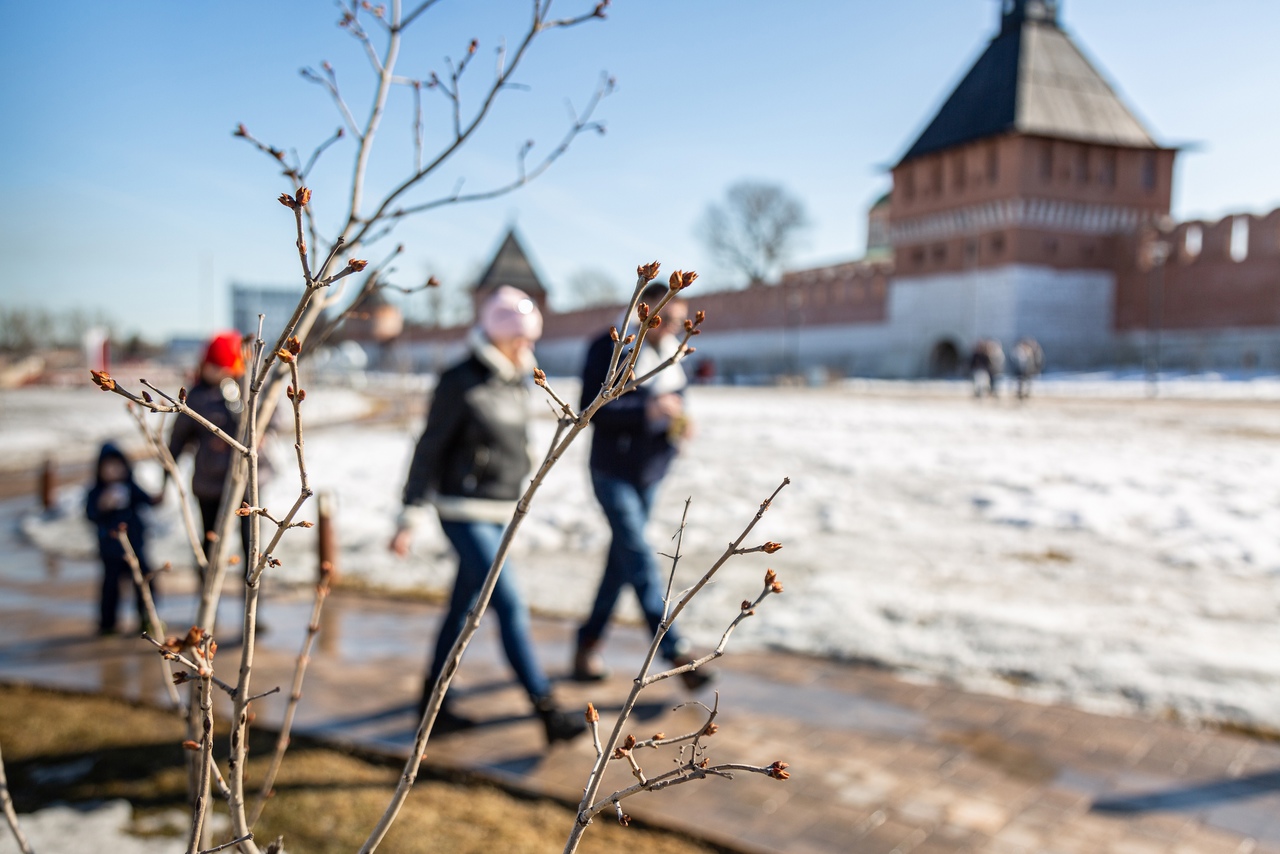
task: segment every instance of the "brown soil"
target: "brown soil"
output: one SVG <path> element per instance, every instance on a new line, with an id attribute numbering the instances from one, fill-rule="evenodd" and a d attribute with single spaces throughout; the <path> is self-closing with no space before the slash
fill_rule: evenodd
<path id="1" fill-rule="evenodd" d="M 19 812 L 29 812 L 56 802 L 79 802 L 123 798 L 133 803 L 138 826 L 156 825 L 152 819 L 185 807 L 184 726 L 172 713 L 94 695 L 69 694 L 18 686 L 0 686 L 0 737 L 11 790 Z M 254 838 L 267 841 L 283 834 L 289 852 L 320 854 L 356 852 L 386 805 L 401 765 L 378 757 L 359 756 L 295 737 Z M 482 781 L 448 781 L 440 770 L 425 768 L 381 850 L 392 852 L 560 852 L 573 818 L 573 810 L 555 801 L 518 796 Z M 710 854 L 724 850 L 662 830 L 599 821 L 589 829 L 581 850 L 587 852 L 627 851 L 633 854 Z M 250 783 L 262 773 L 273 742 L 271 733 L 260 733 L 251 742 Z M 219 737 L 217 754 L 225 774 L 226 737 Z"/>

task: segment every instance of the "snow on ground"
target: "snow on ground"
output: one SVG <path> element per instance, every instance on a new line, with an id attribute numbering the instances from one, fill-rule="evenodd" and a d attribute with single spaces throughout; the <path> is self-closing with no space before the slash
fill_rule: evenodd
<path id="1" fill-rule="evenodd" d="M 1095 379 L 1046 381 L 1047 395 L 1027 403 L 972 401 L 960 384 L 861 384 L 823 389 L 695 388 L 690 401 L 699 429 L 662 489 L 650 540 L 667 551 L 686 496 L 693 499 L 679 581 L 687 585 L 740 530 L 784 475 L 793 480 L 749 540 L 784 542 L 783 552 L 735 558 L 685 617 L 685 629 L 702 645 L 713 645 L 743 599 L 758 592 L 765 567 L 775 567 L 787 588 L 736 633 L 730 649 L 767 645 L 821 655 L 866 659 L 973 688 L 1110 710 L 1181 714 L 1280 729 L 1280 413 L 1280 382 L 1165 381 L 1159 400 L 1147 400 L 1142 381 Z M 347 425 L 314 430 L 306 443 L 313 485 L 337 493 L 343 572 L 384 586 L 445 588 L 453 571 L 447 548 L 436 524 L 421 530 L 412 559 L 400 561 L 386 551 L 415 434 L 403 427 Z M 535 608 L 581 615 L 589 606 L 609 533 L 589 491 L 585 441 L 569 451 L 536 500 L 515 549 L 516 575 Z M 310 532 L 290 532 L 280 576 L 304 582 L 315 571 Z M 26 528 L 40 542 L 65 548 L 80 527 L 86 551 L 93 545 L 80 522 L 30 518 Z M 153 559 L 181 554 L 184 545 L 171 503 L 164 509 Z M 285 505 L 297 490 L 285 467 L 266 495 L 267 506 Z M 544 448 L 553 424 L 544 416 L 535 425 L 536 446 Z"/>
<path id="2" fill-rule="evenodd" d="M 101 392 L 86 382 L 83 388 L 33 387 L 0 391 L 0 471 L 36 466 L 49 455 L 62 462 L 75 462 L 92 458 L 102 441 L 111 440 L 141 447 L 142 441 L 135 421 L 118 395 Z M 349 421 L 368 415 L 372 409 L 370 400 L 356 391 L 340 388 L 319 388 L 313 393 L 308 389 L 307 406 L 311 425 Z M 150 419 L 174 417 L 151 414 Z M 130 388 L 138 389 L 137 383 L 129 383 Z"/>
<path id="3" fill-rule="evenodd" d="M 32 849 L 40 854 L 83 854 L 88 851 L 116 854 L 171 854 L 186 842 L 177 834 L 184 829 L 180 824 L 172 828 L 173 836 L 138 837 L 129 833 L 133 821 L 132 808 L 126 800 L 113 800 L 103 803 L 73 806 L 54 806 L 19 816 L 21 827 Z M 0 854 L 18 854 L 20 848 L 5 826 L 0 836 Z"/>

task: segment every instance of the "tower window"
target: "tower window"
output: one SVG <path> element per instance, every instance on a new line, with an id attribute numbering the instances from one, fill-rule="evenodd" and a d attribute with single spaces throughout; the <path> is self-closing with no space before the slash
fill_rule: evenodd
<path id="1" fill-rule="evenodd" d="M 995 183 L 998 178 L 998 144 L 993 142 L 988 145 L 986 155 L 986 166 L 987 178 L 990 183 Z"/>
<path id="2" fill-rule="evenodd" d="M 1048 183 L 1052 181 L 1054 168 L 1053 147 L 1052 142 L 1046 141 L 1042 143 L 1040 152 L 1039 165 L 1040 176 L 1043 182 Z"/>
<path id="3" fill-rule="evenodd" d="M 914 200 L 915 194 L 915 176 L 912 167 L 907 166 L 902 171 L 902 188 L 904 199 L 908 203 Z"/>
<path id="4" fill-rule="evenodd" d="M 1237 216 L 1233 218 L 1230 235 L 1230 258 L 1237 263 L 1247 260 L 1249 249 L 1249 218 L 1245 216 Z"/>
<path id="5" fill-rule="evenodd" d="M 1113 149 L 1100 152 L 1098 171 L 1098 180 L 1101 185 L 1108 187 L 1114 187 L 1116 175 L 1116 153 Z"/>
<path id="6" fill-rule="evenodd" d="M 1074 167 L 1076 181 L 1080 184 L 1087 184 L 1089 180 L 1089 151 L 1087 147 L 1082 146 L 1077 149 Z"/>
<path id="7" fill-rule="evenodd" d="M 1152 152 L 1144 152 L 1142 162 L 1142 186 L 1144 190 L 1152 191 L 1156 188 L 1157 172 L 1156 155 Z"/>

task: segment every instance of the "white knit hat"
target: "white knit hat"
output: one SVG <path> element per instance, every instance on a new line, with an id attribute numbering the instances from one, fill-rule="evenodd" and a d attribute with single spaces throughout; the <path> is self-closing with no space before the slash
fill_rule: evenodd
<path id="1" fill-rule="evenodd" d="M 508 285 L 502 285 L 484 303 L 480 309 L 479 326 L 491 341 L 500 341 L 521 337 L 534 341 L 541 337 L 543 324 L 542 315 L 533 299 L 523 291 Z"/>

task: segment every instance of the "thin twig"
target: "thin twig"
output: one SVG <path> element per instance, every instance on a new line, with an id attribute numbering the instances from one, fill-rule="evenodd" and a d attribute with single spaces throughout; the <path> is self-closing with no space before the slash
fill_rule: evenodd
<path id="1" fill-rule="evenodd" d="M 672 563 L 667 586 L 663 599 L 663 619 L 667 618 L 671 605 L 671 596 L 677 569 L 679 561 L 682 555 L 682 549 L 683 535 L 686 529 L 689 509 L 693 498 L 689 495 L 685 502 L 680 524 L 673 538 L 676 543 L 675 553 L 671 557 Z"/>
<path id="2" fill-rule="evenodd" d="M 541 369 L 536 369 L 534 373 L 535 384 L 544 389 L 560 408 L 566 418 L 571 420 L 576 419 L 577 416 L 570 404 L 561 398 L 554 390 L 547 381 L 545 374 Z"/>
<path id="3" fill-rule="evenodd" d="M 185 656 L 173 646 L 172 640 L 163 643 L 144 631 L 140 638 L 156 647 L 162 657 L 170 661 L 176 661 L 198 676 L 209 670 L 212 682 L 230 697 L 234 698 L 236 694 L 236 688 L 212 674 L 207 664 L 202 664 Z M 174 682 L 184 682 L 189 680 L 185 677 L 179 679 L 175 677 Z"/>
<path id="4" fill-rule="evenodd" d="M 166 444 L 162 441 L 159 426 L 154 434 L 150 430 L 142 411 L 136 407 L 130 406 L 131 411 L 153 454 L 160 462 L 165 471 L 169 481 L 173 482 L 178 493 L 178 501 L 185 528 L 200 578 L 203 580 L 208 568 L 208 560 L 204 548 L 203 539 L 196 524 L 190 501 L 176 462 Z"/>
<path id="5" fill-rule="evenodd" d="M 211 770 L 214 764 L 212 748 L 214 734 L 213 729 L 212 672 L 207 670 L 200 677 L 199 705 L 201 714 L 201 737 L 199 742 L 200 758 L 196 784 L 195 801 L 193 808 L 192 823 L 187 850 L 187 854 L 198 854 L 204 837 L 205 825 L 209 799 Z M 207 636 L 203 641 L 205 658 L 210 660 L 212 638 Z"/>
<path id="6" fill-rule="evenodd" d="M 241 837 L 250 836 L 246 846 L 247 854 L 259 854 L 252 840 L 245 810 L 245 767 L 247 763 L 249 695 L 256 641 L 257 611 L 261 587 L 259 566 L 261 554 L 261 517 L 256 513 L 250 515 L 250 542 L 248 548 L 250 567 L 255 570 L 246 575 L 240 664 L 234 700 L 229 763 L 229 810 L 233 832 Z M 275 352 L 264 355 L 265 343 L 262 337 L 263 316 L 259 315 L 258 333 L 254 340 L 251 372 L 256 380 L 251 384 L 247 402 L 249 442 L 247 500 L 252 507 L 260 506 L 259 486 L 259 395 L 269 367 L 283 349 L 289 330 L 285 330 Z M 300 254 L 307 279 L 307 290 L 299 307 L 303 307 L 313 289 L 310 273 L 307 269 L 304 247 L 299 246 Z M 295 203 L 295 215 L 302 205 Z"/>
<path id="7" fill-rule="evenodd" d="M 587 131 L 602 132 L 604 126 L 589 119 L 601 101 L 612 91 L 612 79 L 606 77 L 590 100 L 586 109 L 572 122 L 559 143 L 532 169 L 527 169 L 524 164 L 524 156 L 528 151 L 528 145 L 522 145 L 517 160 L 518 175 L 507 183 L 485 190 L 464 194 L 457 190 L 449 194 L 429 201 L 395 209 L 380 211 L 378 215 L 390 219 L 398 219 L 432 210 L 446 205 L 468 203 L 489 200 L 508 194 L 528 184 L 549 170 L 569 149 L 576 138 Z M 430 165 L 418 171 L 424 174 L 430 170 Z M 463 130 L 464 138 L 468 131 Z"/>
<path id="8" fill-rule="evenodd" d="M 24 854 L 35 854 L 22 829 L 14 806 L 8 784 L 2 756 L 0 754 L 0 801 L 8 824 L 15 838 L 20 851 Z"/>
<path id="9" fill-rule="evenodd" d="M 306 180 L 307 177 L 317 162 L 319 158 L 328 148 L 339 140 L 344 136 L 344 132 L 342 128 L 337 128 L 334 134 L 316 147 L 310 156 L 305 166 L 299 170 L 300 183 Z"/>
<path id="10" fill-rule="evenodd" d="M 168 405 L 156 403 L 145 391 L 142 395 L 137 395 L 123 388 L 106 371 L 91 371 L 91 379 L 102 390 L 116 393 L 142 408 L 161 413 L 181 413 L 191 417 L 207 430 L 228 444 L 233 449 L 242 454 L 246 452 L 245 446 L 188 406 L 185 401 L 185 389 L 179 392 L 177 397 L 171 397 L 144 379 L 139 379 L 139 383 L 155 391 L 169 401 Z"/>
<path id="11" fill-rule="evenodd" d="M 495 78 L 467 123 L 429 162 L 387 193 L 368 217 L 359 217 L 364 174 L 368 156 L 357 158 L 357 173 L 348 226 L 344 233 L 351 235 L 353 244 L 361 244 L 373 229 L 373 225 L 387 218 L 398 218 L 453 202 L 473 201 L 509 192 L 519 184 L 488 192 L 465 197 L 460 196 L 394 211 L 393 207 L 401 197 L 450 159 L 467 141 L 486 119 L 500 93 L 507 88 L 522 59 L 537 36 L 553 28 L 566 27 L 588 20 L 591 16 L 556 22 L 552 26 L 545 18 L 545 10 L 535 4 L 535 13 L 529 27 L 500 75 Z M 393 53 L 398 52 L 401 26 L 397 19 L 399 3 L 394 2 L 391 30 L 387 54 L 394 61 Z M 384 71 L 375 100 L 373 115 L 380 117 L 385 95 L 382 80 L 389 84 L 391 64 L 384 60 Z M 572 131 L 572 137 L 588 128 L 590 112 L 584 111 L 581 126 Z M 556 159 L 566 146 L 562 143 L 548 158 L 547 166 Z M 529 180 L 546 169 L 539 168 L 530 175 Z M 598 103 L 599 98 L 594 98 L 591 104 Z"/>
<path id="12" fill-rule="evenodd" d="M 252 842 L 253 838 L 253 834 L 249 832 L 240 837 L 214 847 L 202 850 L 198 854 L 210 854 L 227 849 L 245 842 Z"/>
<path id="13" fill-rule="evenodd" d="M 149 582 L 143 575 L 138 557 L 128 537 L 127 525 L 122 523 L 112 535 L 121 544 L 126 562 L 130 568 L 133 579 L 143 603 L 147 621 L 155 631 L 163 635 L 165 631 L 164 624 L 158 616 Z M 176 710 L 184 711 L 182 700 L 173 681 L 173 675 L 167 659 L 161 658 L 161 665 L 164 676 L 164 682 L 171 702 Z"/>
<path id="14" fill-rule="evenodd" d="M 351 133 L 358 139 L 361 135 L 357 123 L 339 89 L 336 78 L 336 74 L 328 63 L 324 63 L 324 74 L 316 73 L 312 68 L 304 68 L 300 70 L 300 75 L 307 81 L 318 84 L 326 89 Z"/>
<path id="15" fill-rule="evenodd" d="M 257 798 L 249 816 L 249 826 L 256 825 L 269 797 L 284 756 L 290 741 L 290 734 L 297 708 L 302 695 L 302 686 L 312 647 L 320 628 L 320 616 L 329 592 L 331 573 L 322 569 L 321 580 L 316 587 L 312 613 L 303 645 L 295 664 L 292 686 L 281 727 L 269 767 L 266 772 Z"/>
<path id="16" fill-rule="evenodd" d="M 681 596 L 677 604 L 660 623 L 628 695 L 619 713 L 609 740 L 605 743 L 589 775 L 579 807 L 578 815 L 565 846 L 563 854 L 574 854 L 577 850 L 584 832 L 592 817 L 610 804 L 637 791 L 649 789 L 658 784 L 672 785 L 664 775 L 599 801 L 597 796 L 603 781 L 604 771 L 612 750 L 617 749 L 625 727 L 642 691 L 657 679 L 694 669 L 698 664 L 682 667 L 651 678 L 649 671 L 658 653 L 661 643 L 671 626 L 686 606 L 736 552 L 767 511 L 778 494 L 790 481 L 786 478 L 760 506 L 757 512 L 739 535 L 703 575 L 698 582 Z M 730 629 L 741 621 L 745 612 L 750 609 L 744 608 L 735 620 Z M 720 648 L 705 661 L 722 653 L 723 642 L 729 636 L 727 631 Z M 678 769 L 670 774 L 695 773 L 686 769 Z M 766 594 L 773 591 L 767 581 Z M 711 769 L 697 769 L 701 772 Z"/>

